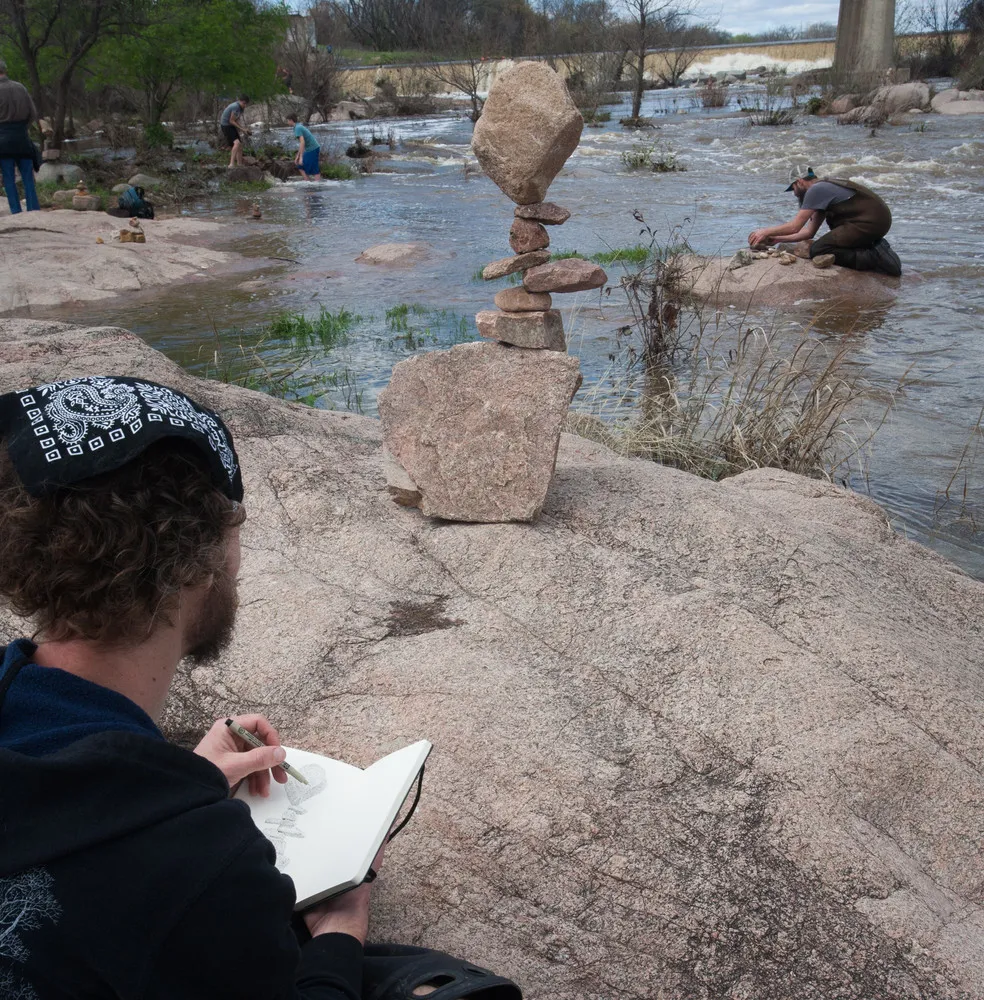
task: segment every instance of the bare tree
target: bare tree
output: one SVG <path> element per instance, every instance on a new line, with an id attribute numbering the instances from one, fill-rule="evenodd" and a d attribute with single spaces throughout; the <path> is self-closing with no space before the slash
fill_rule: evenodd
<path id="1" fill-rule="evenodd" d="M 695 13 L 698 5 L 696 0 L 622 0 L 623 9 L 626 16 L 623 29 L 627 43 L 628 56 L 627 61 L 633 80 L 633 93 L 631 118 L 636 120 L 640 118 L 642 99 L 646 82 L 645 62 L 648 51 L 667 39 L 667 23 L 678 24 Z"/>
<path id="2" fill-rule="evenodd" d="M 305 117 L 309 118 L 315 110 L 326 118 L 340 98 L 340 76 L 334 52 L 323 46 L 313 45 L 308 27 L 299 17 L 291 20 L 286 38 L 280 49 L 279 56 L 280 62 L 290 75 L 292 90 L 307 101 Z"/>

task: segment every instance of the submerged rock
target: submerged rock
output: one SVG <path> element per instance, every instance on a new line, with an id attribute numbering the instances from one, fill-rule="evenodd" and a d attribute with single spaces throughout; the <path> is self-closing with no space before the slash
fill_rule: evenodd
<path id="1" fill-rule="evenodd" d="M 983 996 L 980 837 L 984 824 L 982 760 L 984 585 L 889 528 L 885 512 L 868 500 L 829 483 L 765 469 L 713 483 L 564 434 L 544 515 L 536 525 L 438 523 L 391 502 L 385 491 L 379 421 L 297 405 L 191 375 L 122 329 L 81 329 L 38 320 L 0 320 L 0 392 L 61 378 L 112 372 L 171 384 L 222 414 L 234 433 L 247 488 L 240 612 L 232 645 L 211 664 L 182 664 L 164 720 L 165 731 L 195 743 L 215 718 L 264 705 L 287 743 L 366 765 L 387 750 L 425 736 L 435 744 L 418 811 L 387 857 L 385 889 L 372 900 L 374 938 L 418 942 L 465 957 L 516 979 L 530 998 L 751 998 L 762 1000 L 960 1000 Z M 0 618 L 3 639 L 31 633 L 6 611 Z"/>
<path id="2" fill-rule="evenodd" d="M 418 263 L 430 256 L 431 248 L 426 243 L 412 242 L 406 243 L 388 243 L 376 245 L 363 251 L 354 261 L 364 263 L 390 265 L 410 265 Z"/>

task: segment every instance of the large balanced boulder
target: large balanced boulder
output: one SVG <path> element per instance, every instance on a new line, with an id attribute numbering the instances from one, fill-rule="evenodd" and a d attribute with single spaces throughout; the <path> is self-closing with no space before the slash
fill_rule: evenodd
<path id="1" fill-rule="evenodd" d="M 556 350 L 526 349 L 499 343 L 473 343 L 411 357 L 394 367 L 389 385 L 379 396 L 379 409 L 387 452 L 404 468 L 423 496 L 419 507 L 423 513 L 448 520 L 486 522 L 535 520 L 544 505 L 554 468 L 560 435 L 571 400 L 581 382 L 578 360 Z M 539 327 L 563 333 L 558 313 L 517 315 L 518 325 L 531 316 L 540 317 Z"/>
<path id="2" fill-rule="evenodd" d="M 966 1000 L 984 997 L 984 870 L 979 857 L 983 816 L 984 588 L 944 560 L 894 533 L 875 504 L 833 485 L 767 469 L 713 483 L 563 435 L 553 486 L 537 524 L 441 524 L 392 502 L 385 489 L 379 422 L 288 403 L 248 390 L 192 377 L 125 331 L 0 320 L 0 392 L 57 378 L 113 372 L 172 384 L 223 414 L 235 435 L 246 487 L 240 620 L 232 646 L 212 665 L 182 665 L 164 723 L 169 734 L 192 744 L 216 717 L 253 710 L 269 713 L 286 742 L 363 765 L 420 737 L 434 742 L 418 813 L 391 846 L 373 893 L 372 936 L 456 952 L 517 979 L 529 1000 Z M 0 624 L 5 639 L 30 629 L 8 615 Z"/>
<path id="3" fill-rule="evenodd" d="M 496 79 L 473 133 L 472 147 L 484 171 L 510 199 L 520 205 L 542 202 L 548 187 L 578 144 L 583 126 L 583 119 L 560 76 L 542 62 L 523 62 L 501 73 Z"/>

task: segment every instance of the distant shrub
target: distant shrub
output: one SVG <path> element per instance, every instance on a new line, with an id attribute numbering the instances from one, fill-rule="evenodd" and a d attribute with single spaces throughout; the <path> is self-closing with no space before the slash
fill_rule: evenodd
<path id="1" fill-rule="evenodd" d="M 163 148 L 169 149 L 173 147 L 174 141 L 174 134 L 160 123 L 155 123 L 144 127 L 143 134 L 143 143 L 148 149 Z"/>

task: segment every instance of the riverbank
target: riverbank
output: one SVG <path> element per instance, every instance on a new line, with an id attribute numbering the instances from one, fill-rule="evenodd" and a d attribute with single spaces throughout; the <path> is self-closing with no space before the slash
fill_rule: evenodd
<path id="1" fill-rule="evenodd" d="M 238 254 L 206 247 L 225 228 L 219 223 L 184 217 L 141 221 L 146 243 L 120 242 L 120 230 L 128 228 L 127 220 L 114 218 L 100 212 L 77 212 L 69 209 L 0 216 L 0 313 L 41 306 L 56 306 L 104 299 L 179 282 L 206 280 L 221 268 L 250 267 L 250 261 Z"/>
<path id="2" fill-rule="evenodd" d="M 247 489 L 239 620 L 232 646 L 214 663 L 180 670 L 164 722 L 169 735 L 193 744 L 214 718 L 263 705 L 286 742 L 365 766 L 390 749 L 424 737 L 435 743 L 419 808 L 389 853 L 372 913 L 377 936 L 454 952 L 515 978 L 530 1000 L 584 997 L 823 997 L 958 1000 L 984 994 L 978 841 L 984 821 L 981 730 L 984 588 L 932 553 L 889 531 L 881 508 L 833 485 L 767 469 L 714 483 L 563 435 L 555 480 L 542 519 L 535 525 L 440 524 L 393 503 L 386 492 L 378 421 L 294 405 L 246 389 L 195 378 L 122 329 L 84 329 L 35 321 L 0 320 L 0 390 L 109 371 L 171 384 L 224 415 L 234 435 Z M 24 634 L 25 624 L 3 614 L 0 639 Z"/>

